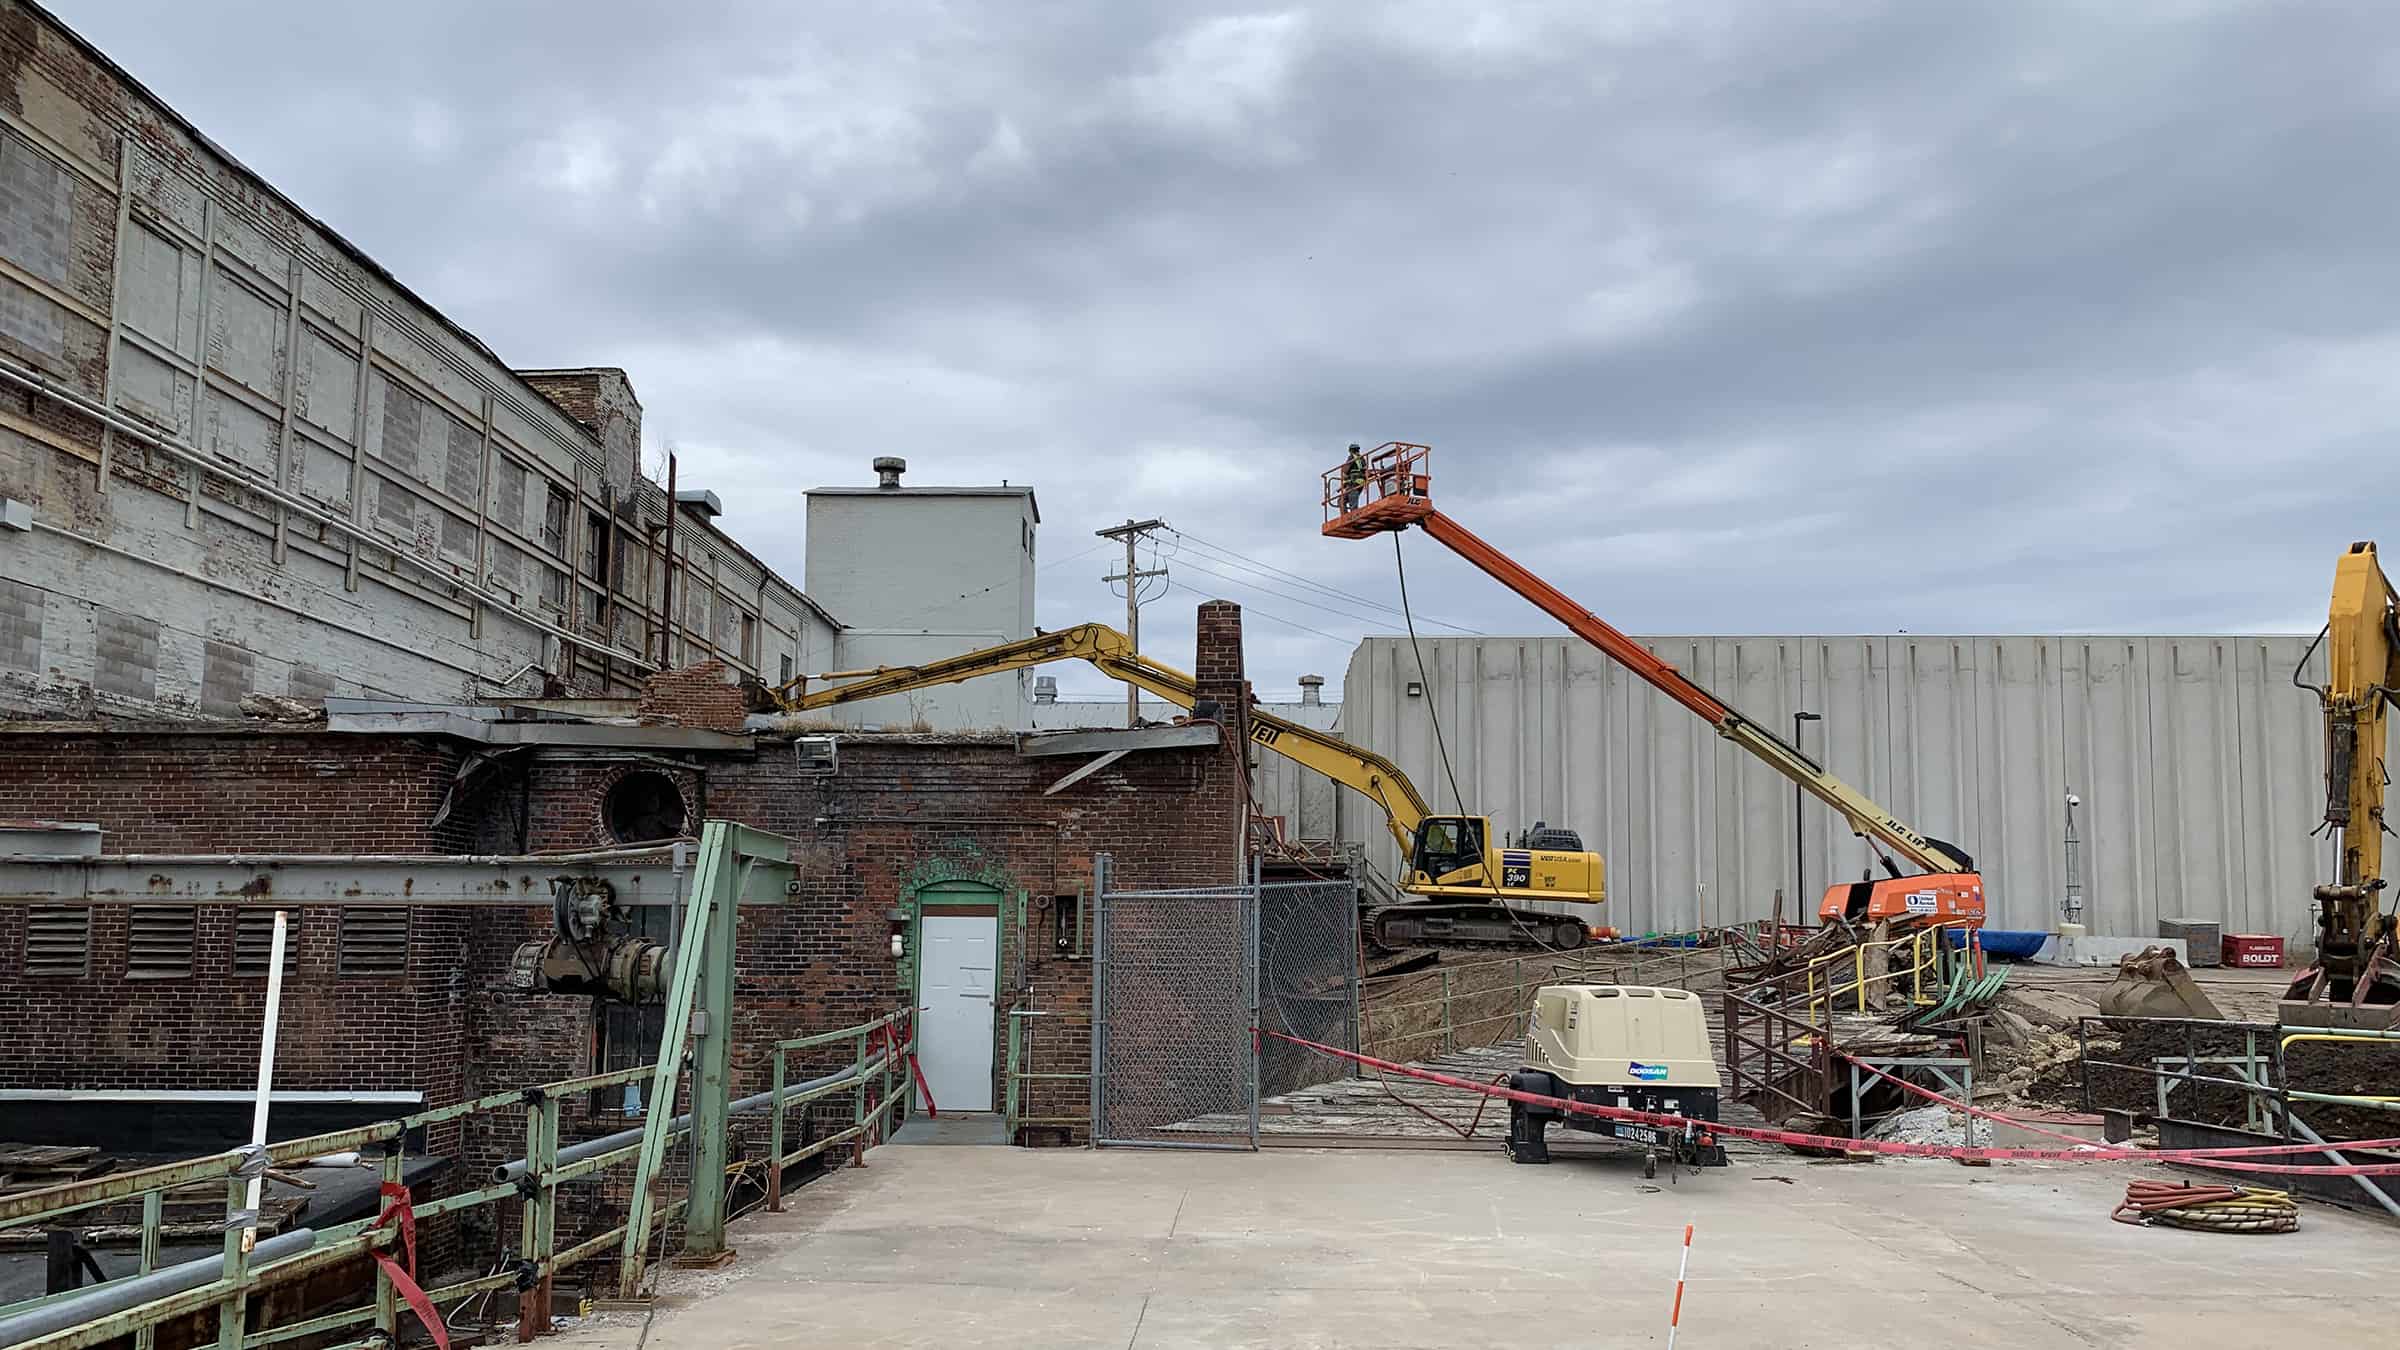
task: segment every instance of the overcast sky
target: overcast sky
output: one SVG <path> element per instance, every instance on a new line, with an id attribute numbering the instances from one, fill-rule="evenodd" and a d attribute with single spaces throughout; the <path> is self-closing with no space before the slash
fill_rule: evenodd
<path id="1" fill-rule="evenodd" d="M 1040 621 L 1122 620 L 1091 530 L 1128 517 L 1165 517 L 1172 590 L 1145 609 L 1146 647 L 1188 665 L 1192 605 L 1219 594 L 1247 605 L 1251 678 L 1271 696 L 1314 669 L 1338 682 L 1356 636 L 1398 629 L 1390 613 L 1245 566 L 1278 569 L 1381 606 L 1397 601 L 1391 545 L 1319 538 L 1316 476 L 1350 440 L 1431 442 L 1440 506 L 1621 626 L 1639 633 L 2314 631 L 2336 556 L 2351 539 L 2400 534 L 2400 248 L 2400 8 L 2378 3 L 1443 3 L 1403 0 L 1261 9 L 1106 0 L 982 4 L 328 4 L 315 0 L 54 0 L 62 16 L 206 132 L 518 366 L 623 365 L 645 405 L 647 449 L 678 448 L 684 481 L 718 490 L 733 533 L 797 581 L 803 491 L 868 480 L 872 455 L 904 454 L 912 483 L 1033 483 L 1043 509 Z M 1540 614 L 1413 533 L 1406 544 L 1417 613 L 1497 635 L 1556 631 Z"/>

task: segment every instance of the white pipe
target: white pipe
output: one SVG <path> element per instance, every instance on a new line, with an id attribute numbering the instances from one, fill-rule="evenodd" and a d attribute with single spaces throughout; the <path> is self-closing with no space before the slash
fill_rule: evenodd
<path id="1" fill-rule="evenodd" d="M 251 1144 L 262 1149 L 266 1146 L 274 1062 L 277 1041 L 287 935 L 287 913 L 281 909 L 274 912 L 265 1014 L 258 1071 Z M 240 1244 L 245 1255 L 256 1247 L 258 1215 L 264 1180 L 263 1174 L 249 1179 L 245 1207 L 249 1215 Z"/>
<path id="2" fill-rule="evenodd" d="M 433 578 L 438 583 L 472 595 L 484 604 L 580 648 L 653 672 L 661 668 L 655 663 L 606 644 L 594 642 L 525 612 L 475 583 L 458 578 L 351 523 L 327 513 L 269 483 L 228 471 L 225 467 L 98 402 L 10 362 L 0 360 L 0 379 L 66 404 L 111 428 L 278 504 L 293 513 L 379 551 Z"/>

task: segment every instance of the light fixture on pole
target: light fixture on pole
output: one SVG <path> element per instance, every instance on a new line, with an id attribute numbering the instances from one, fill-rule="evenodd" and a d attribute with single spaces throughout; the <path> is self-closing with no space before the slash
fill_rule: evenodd
<path id="1" fill-rule="evenodd" d="M 1806 915 L 1806 901 L 1803 822 L 1804 792 L 1796 781 L 1794 787 L 1794 825 L 1795 869 L 1794 894 L 1798 914 Z M 1792 743 L 1794 750 L 1799 750 L 1803 722 L 1818 722 L 1823 720 L 1819 714 L 1809 711 L 1796 711 L 1793 716 L 1793 730 Z"/>

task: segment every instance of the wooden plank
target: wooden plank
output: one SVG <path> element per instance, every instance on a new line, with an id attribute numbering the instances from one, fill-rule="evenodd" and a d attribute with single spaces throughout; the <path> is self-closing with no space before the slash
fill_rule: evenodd
<path id="1" fill-rule="evenodd" d="M 7 1167 L 12 1170 L 59 1167 L 71 1163 L 83 1162 L 98 1157 L 100 1150 L 95 1146 L 34 1146 L 10 1145 L 0 1152 L 0 1167 Z"/>

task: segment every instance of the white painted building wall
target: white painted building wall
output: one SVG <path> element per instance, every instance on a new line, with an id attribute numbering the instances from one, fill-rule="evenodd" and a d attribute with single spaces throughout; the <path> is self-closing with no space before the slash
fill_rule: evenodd
<path id="1" fill-rule="evenodd" d="M 2322 818 L 2322 730 L 2314 697 L 2290 683 L 2308 637 L 1888 637 L 1647 637 L 1645 644 L 1745 713 L 1788 738 L 1795 709 L 1824 715 L 1802 731 L 1801 748 L 1916 828 L 1967 849 L 1985 874 L 1994 927 L 2051 928 L 2064 893 L 2063 814 L 2067 791 L 2079 793 L 2086 922 L 2096 934 L 2153 935 L 2161 915 L 2218 919 L 2228 930 L 2309 936 L 2312 886 L 2331 874 L 2332 849 L 2310 835 Z M 1608 863 L 1608 921 L 1634 932 L 1763 917 L 1777 888 L 1793 887 L 1795 802 L 1791 785 L 1721 739 L 1703 722 L 1573 638 L 1425 638 L 1426 692 L 1409 695 L 1419 670 L 1407 639 L 1376 637 L 1355 651 L 1344 688 L 1341 733 L 1398 761 L 1431 802 L 1493 814 L 1510 831 L 1539 820 L 1579 830 Z M 1833 814 L 1812 801 L 1797 809 L 1809 892 L 1860 874 L 1867 853 Z M 1398 861 L 1373 806 L 1345 792 L 1339 830 L 1389 873 Z M 1435 743 L 1434 708 L 1458 784 L 1454 794 Z"/>
<path id="2" fill-rule="evenodd" d="M 1033 636 L 1038 508 L 1032 489 L 1020 486 L 973 487 L 903 486 L 888 489 L 872 485 L 816 488 L 807 493 L 805 584 L 809 594 L 849 624 L 838 637 L 833 664 L 844 671 L 914 664 Z M 1019 671 L 827 709 L 828 718 L 845 726 L 920 726 L 939 731 L 1007 729 L 1023 725 L 1031 676 Z"/>

